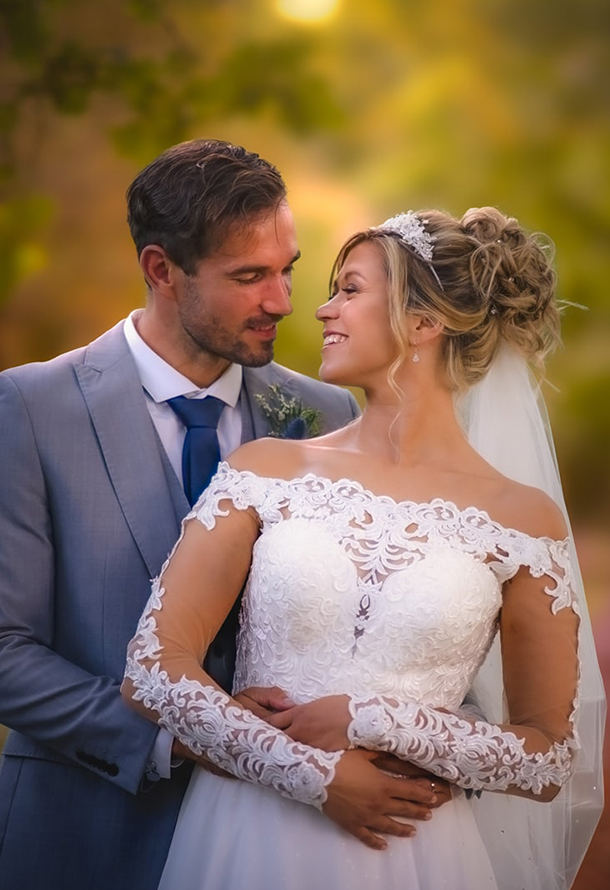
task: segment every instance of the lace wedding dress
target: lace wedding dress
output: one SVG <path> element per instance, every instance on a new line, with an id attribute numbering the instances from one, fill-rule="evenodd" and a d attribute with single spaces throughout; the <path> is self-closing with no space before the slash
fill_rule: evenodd
<path id="1" fill-rule="evenodd" d="M 351 694 L 350 739 L 368 747 L 391 750 L 468 789 L 502 790 L 510 786 L 538 792 L 550 782 L 561 784 L 569 774 L 571 755 L 578 744 L 573 728 L 577 681 L 552 692 L 549 710 L 563 710 L 570 729 L 538 749 L 507 730 L 459 711 L 496 634 L 505 583 L 523 569 L 541 581 L 532 597 L 534 621 L 545 611 L 549 634 L 567 634 L 559 616 L 574 611 L 566 544 L 504 528 L 474 506 L 463 510 L 439 498 L 422 505 L 374 495 L 355 482 L 330 480 L 313 475 L 291 480 L 264 478 L 223 465 L 189 517 L 211 530 L 237 512 L 249 511 L 260 527 L 242 607 L 235 691 L 250 686 L 280 686 L 298 703 L 337 693 Z M 164 628 L 163 571 L 130 648 L 126 677 L 135 699 L 162 716 L 160 722 L 191 746 L 245 781 L 220 777 L 196 768 L 183 804 L 161 883 L 162 890 L 409 890 L 518 890 L 504 864 L 490 860 L 476 817 L 476 800 L 459 791 L 426 822 L 417 822 L 417 836 L 408 839 L 390 838 L 387 851 L 373 851 L 340 829 L 320 812 L 338 757 L 297 743 L 231 704 L 227 696 L 189 676 L 189 667 L 174 650 L 173 628 Z M 540 715 L 548 704 L 532 701 L 526 690 L 520 716 L 524 725 L 533 707 Z M 533 876 L 527 890 L 548 886 Z M 527 858 L 531 850 L 512 851 Z"/>

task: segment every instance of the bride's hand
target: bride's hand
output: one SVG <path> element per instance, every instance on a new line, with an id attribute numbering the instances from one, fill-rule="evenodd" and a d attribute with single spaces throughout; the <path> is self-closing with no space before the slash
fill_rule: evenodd
<path id="1" fill-rule="evenodd" d="M 347 730 L 350 720 L 347 695 L 331 695 L 302 705 L 298 705 L 271 716 L 267 721 L 273 726 L 284 731 L 294 740 L 329 752 L 343 750 L 349 747 Z"/>
<path id="2" fill-rule="evenodd" d="M 385 775 L 372 764 L 374 753 L 359 749 L 345 752 L 335 767 L 335 776 L 327 788 L 327 799 L 322 809 L 325 815 L 368 846 L 378 850 L 387 848 L 387 840 L 381 835 L 392 835 L 408 839 L 417 833 L 415 826 L 403 820 L 407 818 L 431 819 L 430 807 L 435 801 L 434 795 L 427 789 L 418 787 L 406 788 L 410 781 Z"/>

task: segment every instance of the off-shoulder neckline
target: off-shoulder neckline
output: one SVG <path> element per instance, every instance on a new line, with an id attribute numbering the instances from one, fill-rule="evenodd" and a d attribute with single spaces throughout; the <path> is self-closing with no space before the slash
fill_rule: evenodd
<path id="1" fill-rule="evenodd" d="M 407 508 L 413 509 L 442 507 L 449 510 L 459 516 L 471 515 L 479 517 L 495 528 L 508 533 L 535 541 L 540 541 L 546 544 L 555 544 L 566 545 L 569 540 L 568 536 L 558 539 L 543 535 L 539 536 L 532 535 L 526 532 L 503 524 L 492 518 L 486 510 L 472 505 L 462 508 L 457 506 L 453 501 L 440 497 L 436 497 L 429 501 L 416 501 L 408 499 L 398 500 L 388 494 L 377 494 L 356 480 L 344 477 L 335 480 L 315 472 L 310 472 L 287 479 L 283 477 L 263 474 L 250 470 L 241 470 L 231 466 L 228 461 L 224 460 L 219 463 L 218 471 L 225 468 L 231 472 L 267 481 L 286 484 L 303 483 L 316 480 L 328 485 L 332 489 L 344 486 L 351 486 L 359 493 L 371 500 L 389 505 L 396 509 Z"/>

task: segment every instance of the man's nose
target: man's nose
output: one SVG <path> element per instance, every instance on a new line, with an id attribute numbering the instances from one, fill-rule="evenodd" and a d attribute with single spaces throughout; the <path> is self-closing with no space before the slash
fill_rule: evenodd
<path id="1" fill-rule="evenodd" d="M 262 308 L 270 315 L 289 316 L 293 311 L 293 307 L 291 301 L 291 286 L 283 276 L 270 282 L 265 294 L 262 304 Z"/>

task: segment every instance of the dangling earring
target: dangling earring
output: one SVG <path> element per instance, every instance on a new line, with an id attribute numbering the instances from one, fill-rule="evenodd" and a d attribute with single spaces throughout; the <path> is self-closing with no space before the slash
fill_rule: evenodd
<path id="1" fill-rule="evenodd" d="M 420 357 L 418 352 L 417 349 L 417 340 L 415 340 L 413 344 L 414 350 L 412 360 L 415 364 L 416 363 L 420 361 Z"/>

